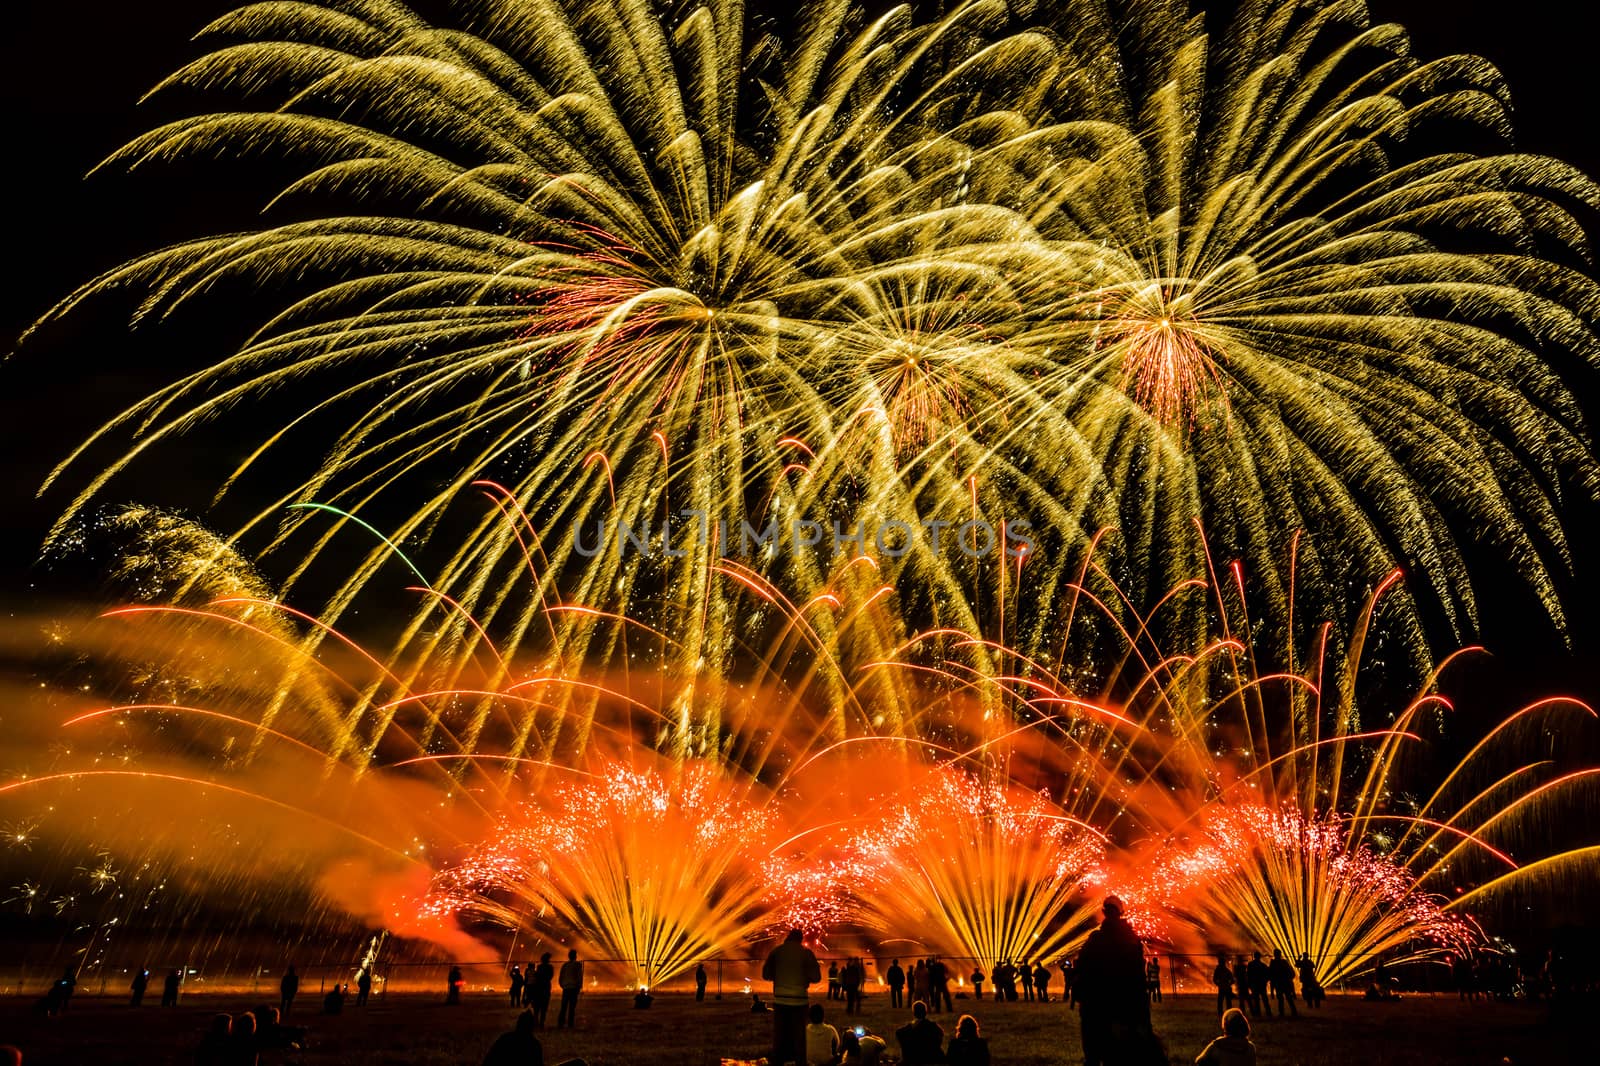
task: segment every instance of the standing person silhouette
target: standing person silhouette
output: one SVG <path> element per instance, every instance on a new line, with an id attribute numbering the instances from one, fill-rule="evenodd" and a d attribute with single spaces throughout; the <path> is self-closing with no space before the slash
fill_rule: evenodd
<path id="1" fill-rule="evenodd" d="M 840 971 L 836 960 L 831 960 L 827 973 L 827 999 L 832 1000 L 840 999 Z"/>
<path id="2" fill-rule="evenodd" d="M 998 993 L 1003 993 L 1004 1000 L 1008 1002 L 1016 1002 L 1018 998 L 1017 988 L 1018 968 L 1008 960 L 1004 960 L 995 976 L 997 999 L 1000 998 Z"/>
<path id="3" fill-rule="evenodd" d="M 582 989 L 583 975 L 583 966 L 578 957 L 577 949 L 569 949 L 568 961 L 564 963 L 559 973 L 558 982 L 561 992 L 561 1001 L 558 1011 L 557 1028 L 568 1027 L 575 1027 L 575 1017 L 578 998 Z"/>
<path id="4" fill-rule="evenodd" d="M 547 1014 L 552 994 L 552 986 L 555 976 L 550 953 L 542 953 L 539 963 L 528 976 L 525 991 L 525 998 L 534 1015 L 537 1027 L 541 1029 L 545 1027 Z"/>
<path id="5" fill-rule="evenodd" d="M 703 962 L 697 964 L 694 978 L 696 991 L 695 996 L 696 1001 L 704 1001 L 708 982 L 708 975 Z"/>
<path id="6" fill-rule="evenodd" d="M 146 967 L 141 966 L 132 981 L 130 1006 L 134 1008 L 140 1007 L 146 992 L 150 975 Z"/>
<path id="7" fill-rule="evenodd" d="M 1102 905 L 1104 920 L 1085 942 L 1075 968 L 1074 991 L 1079 1007 L 1085 1066 L 1111 1066 L 1139 1060 L 1145 1047 L 1154 1042 L 1145 983 L 1145 965 L 1142 941 L 1124 916 L 1121 899 L 1108 895 Z"/>
<path id="8" fill-rule="evenodd" d="M 762 969 L 762 979 L 771 982 L 772 991 L 773 1035 L 772 1050 L 769 1060 L 772 1066 L 782 1066 L 791 1061 L 804 1066 L 806 1053 L 806 1033 L 809 987 L 822 979 L 822 972 L 815 954 L 803 944 L 803 930 L 791 929 L 783 942 L 767 956 Z"/>
<path id="9" fill-rule="evenodd" d="M 1279 1018 L 1284 1015 L 1286 1002 L 1291 1016 L 1299 1017 L 1294 988 L 1295 971 L 1280 949 L 1274 949 L 1272 959 L 1268 966 L 1268 976 L 1273 998 Z"/>
<path id="10" fill-rule="evenodd" d="M 1301 984 L 1301 993 L 1310 1008 L 1320 1007 L 1324 994 L 1316 973 L 1315 963 L 1305 951 L 1295 963 Z"/>
<path id="11" fill-rule="evenodd" d="M 1051 971 L 1041 959 L 1035 966 L 1033 978 L 1038 1003 L 1049 1003 L 1049 996 L 1048 989 L 1051 978 Z"/>
<path id="12" fill-rule="evenodd" d="M 859 958 L 849 958 L 839 976 L 846 1003 L 846 1014 L 851 1015 L 860 1013 L 861 1005 L 862 987 L 865 981 L 864 966 Z"/>
<path id="13" fill-rule="evenodd" d="M 1034 972 L 1031 963 L 1024 958 L 1019 966 L 1018 981 L 1021 987 L 1022 1001 L 1027 1002 L 1034 1000 Z"/>
<path id="14" fill-rule="evenodd" d="M 985 980 L 985 976 L 980 963 L 974 970 L 970 976 L 970 980 L 973 986 L 975 999 L 981 1001 L 983 998 L 983 984 Z"/>
<path id="15" fill-rule="evenodd" d="M 953 1011 L 953 1000 L 950 992 L 948 967 L 936 956 L 930 960 L 928 969 L 931 997 L 931 1009 L 937 1013 L 941 1008 L 946 1011 Z"/>
<path id="16" fill-rule="evenodd" d="M 1152 1003 L 1158 1003 L 1162 1001 L 1162 993 L 1160 985 L 1160 965 L 1158 956 L 1152 954 L 1148 961 L 1146 969 L 1146 983 L 1148 997 Z"/>
<path id="17" fill-rule="evenodd" d="M 1250 1000 L 1248 967 L 1244 955 L 1238 955 L 1232 968 L 1234 984 L 1241 1009 L 1248 1009 L 1252 1015 L 1258 1014 L 1258 1010 L 1250 1004 Z"/>
<path id="18" fill-rule="evenodd" d="M 1229 966 L 1225 956 L 1219 955 L 1217 965 L 1213 973 L 1212 980 L 1217 990 L 1216 994 L 1217 1012 L 1219 1017 L 1227 1010 L 1233 1008 L 1233 973 Z"/>
<path id="19" fill-rule="evenodd" d="M 286 1019 L 289 1015 L 295 998 L 298 992 L 300 980 L 294 967 L 290 964 L 282 976 L 280 982 L 280 1012 Z"/>
<path id="20" fill-rule="evenodd" d="M 76 985 L 75 973 L 72 967 L 66 967 L 62 977 L 58 979 L 51 985 L 42 1001 L 42 1006 L 47 1016 L 55 1017 L 66 1010 Z"/>
<path id="21" fill-rule="evenodd" d="M 161 1007 L 174 1007 L 178 1006 L 179 990 L 182 979 L 181 970 L 173 969 L 164 979 Z"/>
<path id="22" fill-rule="evenodd" d="M 1268 989 L 1270 981 L 1269 969 L 1262 959 L 1260 951 L 1256 951 L 1246 968 L 1252 1015 L 1259 1016 L 1270 1011 L 1270 1005 L 1268 1001 Z"/>
<path id="23" fill-rule="evenodd" d="M 517 1006 L 522 1004 L 525 980 L 519 965 L 513 964 L 509 972 L 509 997 L 511 1006 Z"/>
<path id="24" fill-rule="evenodd" d="M 370 970 L 365 967 L 359 971 L 357 979 L 357 993 L 356 1006 L 361 1007 L 366 1006 L 373 982 L 373 976 Z"/>
<path id="25" fill-rule="evenodd" d="M 898 959 L 894 959 L 886 973 L 886 980 L 890 990 L 891 998 L 891 1007 L 900 1009 L 903 1005 L 903 989 L 907 978 Z"/>

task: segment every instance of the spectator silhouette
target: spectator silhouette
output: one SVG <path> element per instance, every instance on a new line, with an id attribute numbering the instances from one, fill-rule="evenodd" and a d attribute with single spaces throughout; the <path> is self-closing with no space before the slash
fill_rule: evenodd
<path id="1" fill-rule="evenodd" d="M 929 998 L 928 971 L 927 959 L 919 959 L 909 975 L 909 988 L 908 997 L 913 1002 Z"/>
<path id="2" fill-rule="evenodd" d="M 1075 973 L 1071 960 L 1067 958 L 1060 959 L 1059 967 L 1061 972 L 1063 985 L 1061 997 L 1070 1007 L 1076 1007 L 1075 998 L 1073 994 Z"/>
<path id="3" fill-rule="evenodd" d="M 995 975 L 997 999 L 1003 997 L 1005 1001 L 1012 1002 L 1017 1001 L 1018 996 L 1016 987 L 1017 969 L 1007 960 L 1002 960 Z"/>
<path id="4" fill-rule="evenodd" d="M 708 975 L 703 963 L 698 963 L 696 969 L 694 977 L 696 991 L 695 996 L 696 1001 L 704 1001 L 708 982 Z"/>
<path id="5" fill-rule="evenodd" d="M 1233 971 L 1234 985 L 1241 1009 L 1249 1008 L 1251 1014 L 1257 1014 L 1256 1009 L 1250 1005 L 1249 980 L 1248 967 L 1244 955 L 1236 956 Z"/>
<path id="6" fill-rule="evenodd" d="M 357 996 L 356 1005 L 362 1007 L 366 1006 L 369 997 L 373 981 L 373 976 L 369 969 L 363 968 L 358 972 L 357 983 Z"/>
<path id="7" fill-rule="evenodd" d="M 557 1028 L 576 1026 L 576 1009 L 583 982 L 583 964 L 579 961 L 576 949 L 569 949 L 568 958 L 561 968 L 558 979 L 558 985 L 561 991 L 561 1001 L 558 1011 Z"/>
<path id="8" fill-rule="evenodd" d="M 1310 1008 L 1319 1008 L 1324 998 L 1324 991 L 1317 976 L 1314 962 L 1304 951 L 1295 964 L 1301 984 L 1301 993 Z"/>
<path id="9" fill-rule="evenodd" d="M 945 1059 L 950 1066 L 990 1066 L 991 1059 L 987 1040 L 980 1036 L 978 1022 L 971 1014 L 960 1016 L 957 1023 L 955 1036 L 950 1042 Z"/>
<path id="10" fill-rule="evenodd" d="M 1379 992 L 1378 999 L 1394 999 L 1398 998 L 1395 981 L 1390 975 L 1384 960 L 1380 957 L 1377 961 L 1373 976 L 1373 982 Z M 1490 984 L 1498 986 L 1499 980 L 1495 979 Z"/>
<path id="11" fill-rule="evenodd" d="M 131 986 L 131 992 L 130 1007 L 137 1008 L 141 1006 L 147 989 L 150 974 L 147 968 L 142 966 L 134 976 Z"/>
<path id="12" fill-rule="evenodd" d="M 483 1066 L 544 1066 L 543 1048 L 534 1033 L 538 1021 L 530 1009 L 525 1009 L 519 1016 L 512 1031 L 504 1033 L 497 1038 L 483 1061 Z"/>
<path id="13" fill-rule="evenodd" d="M 947 966 L 936 956 L 929 961 L 928 969 L 931 997 L 931 1009 L 936 1012 L 941 1009 L 953 1012 L 953 1002 L 949 985 L 949 974 Z"/>
<path id="14" fill-rule="evenodd" d="M 1086 940 L 1076 967 L 1074 991 L 1079 1007 L 1085 1066 L 1101 1066 L 1139 1060 L 1143 1048 L 1153 1042 L 1145 984 L 1144 952 L 1141 940 L 1123 915 L 1123 905 L 1117 896 L 1107 896 L 1103 904 L 1104 921 Z"/>
<path id="15" fill-rule="evenodd" d="M 792 928 L 784 941 L 769 954 L 763 964 L 762 979 L 771 982 L 773 1001 L 773 1040 L 770 1066 L 780 1066 L 791 1061 L 803 1064 L 806 1053 L 806 1022 L 809 987 L 823 978 L 816 955 L 804 945 L 802 930 Z"/>
<path id="16" fill-rule="evenodd" d="M 1217 965 L 1213 973 L 1212 979 L 1216 989 L 1217 1012 L 1220 1017 L 1227 1010 L 1233 1008 L 1233 985 L 1234 977 L 1225 956 L 1219 955 Z"/>
<path id="17" fill-rule="evenodd" d="M 542 1045 L 535 1035 L 537 1021 L 532 1011 L 526 1008 L 519 1016 L 513 1029 L 497 1037 L 483 1061 L 483 1066 L 544 1066 L 544 1057 Z"/>
<path id="18" fill-rule="evenodd" d="M 946 1062 L 943 1046 L 943 1029 L 928 1018 L 928 1005 L 920 1000 L 912 1004 L 913 1020 L 896 1030 L 896 1038 L 901 1050 L 901 1060 L 904 1066 L 924 1066 Z"/>
<path id="19" fill-rule="evenodd" d="M 1034 997 L 1034 979 L 1033 970 L 1029 962 L 1024 959 L 1019 966 L 1018 981 L 1021 987 L 1021 993 L 1023 1001 L 1032 1001 Z"/>
<path id="20" fill-rule="evenodd" d="M 1269 968 L 1262 960 L 1260 951 L 1256 951 L 1246 968 L 1252 1015 L 1259 1016 L 1270 1009 L 1267 996 L 1270 976 Z"/>
<path id="21" fill-rule="evenodd" d="M 228 1043 L 227 1060 L 230 1066 L 257 1066 L 259 1059 L 259 1049 L 257 1035 L 257 1021 L 255 1015 L 246 1011 L 232 1018 L 231 1033 Z"/>
<path id="22" fill-rule="evenodd" d="M 808 1011 L 809 1021 L 805 1030 L 805 1052 L 806 1066 L 834 1066 L 838 1062 L 840 1038 L 837 1029 L 824 1021 L 824 1007 L 820 1004 L 810 1004 Z"/>
<path id="23" fill-rule="evenodd" d="M 864 968 L 859 960 L 853 957 L 847 960 L 840 973 L 840 982 L 844 995 L 847 1016 L 859 1013 L 861 1000 L 861 987 L 864 980 Z"/>
<path id="24" fill-rule="evenodd" d="M 1255 1066 L 1256 1054 L 1254 1046 L 1249 1039 L 1250 1023 L 1241 1010 L 1230 1008 L 1221 1017 L 1223 1035 L 1211 1041 L 1195 1060 L 1197 1066 Z"/>
<path id="25" fill-rule="evenodd" d="M 1274 949 L 1272 959 L 1268 967 L 1268 975 L 1273 997 L 1279 1018 L 1284 1015 L 1286 1002 L 1290 1014 L 1295 1017 L 1299 1017 L 1294 988 L 1294 970 L 1280 949 Z"/>
<path id="26" fill-rule="evenodd" d="M 827 998 L 832 1001 L 841 998 L 840 993 L 841 988 L 839 967 L 836 960 L 831 960 L 827 973 Z"/>
<path id="27" fill-rule="evenodd" d="M 63 976 L 55 981 L 48 990 L 41 1005 L 48 1016 L 55 1016 L 64 1012 L 67 1008 L 76 985 L 75 970 L 68 966 L 64 971 Z"/>
<path id="28" fill-rule="evenodd" d="M 338 1015 L 342 1014 L 346 993 L 344 989 L 336 982 L 329 991 L 325 994 L 323 1002 L 323 1014 L 328 1015 Z"/>
<path id="29" fill-rule="evenodd" d="M 229 1066 L 232 1048 L 232 1017 L 226 1014 L 218 1014 L 214 1016 L 211 1028 L 204 1034 L 196 1051 L 195 1062 L 197 1066 Z"/>
<path id="30" fill-rule="evenodd" d="M 887 1046 L 882 1038 L 869 1033 L 857 1034 L 855 1030 L 847 1028 L 840 1036 L 840 1066 L 878 1066 Z"/>
<path id="31" fill-rule="evenodd" d="M 891 1007 L 898 1008 L 903 1006 L 903 993 L 906 977 L 898 959 L 894 959 L 885 975 L 891 996 Z"/>
<path id="32" fill-rule="evenodd" d="M 1049 1002 L 1048 989 L 1052 973 L 1042 960 L 1035 967 L 1033 976 L 1034 984 L 1038 1001 L 1042 1003 Z"/>
<path id="33" fill-rule="evenodd" d="M 1472 963 L 1464 954 L 1454 958 L 1451 968 L 1459 999 L 1464 1001 L 1475 997 L 1472 993 Z"/>
<path id="34" fill-rule="evenodd" d="M 551 958 L 551 953 L 542 953 L 539 963 L 528 976 L 525 997 L 534 1014 L 539 1029 L 545 1027 L 548 1008 L 550 1003 L 555 973 Z"/>
<path id="35" fill-rule="evenodd" d="M 182 979 L 181 970 L 173 969 L 164 979 L 161 1007 L 176 1007 L 178 1003 L 179 991 Z"/>
<path id="36" fill-rule="evenodd" d="M 278 1008 L 264 1004 L 255 1009 L 257 1045 L 263 1050 L 281 1050 L 298 1049 L 304 1045 L 306 1031 L 305 1027 L 283 1025 Z"/>
<path id="37" fill-rule="evenodd" d="M 293 965 L 287 967 L 286 971 L 280 979 L 280 1012 L 284 1017 L 288 1017 L 292 1010 L 293 1002 L 297 996 L 300 980 Z"/>
<path id="38" fill-rule="evenodd" d="M 983 998 L 983 984 L 985 980 L 985 976 L 980 966 L 975 968 L 969 978 L 972 984 L 974 992 L 974 999 L 981 1001 Z"/>
<path id="39" fill-rule="evenodd" d="M 522 1005 L 524 985 L 524 977 L 519 966 L 513 964 L 509 972 L 509 997 L 511 1006 Z"/>
<path id="40" fill-rule="evenodd" d="M 1146 966 L 1146 988 L 1148 997 L 1152 1003 L 1162 1002 L 1162 993 L 1160 985 L 1160 965 L 1158 956 L 1151 955 Z"/>
<path id="41" fill-rule="evenodd" d="M 461 999 L 461 992 L 464 982 L 463 974 L 458 965 L 451 965 L 447 975 L 447 996 L 446 1003 L 452 1005 L 460 1004 Z"/>

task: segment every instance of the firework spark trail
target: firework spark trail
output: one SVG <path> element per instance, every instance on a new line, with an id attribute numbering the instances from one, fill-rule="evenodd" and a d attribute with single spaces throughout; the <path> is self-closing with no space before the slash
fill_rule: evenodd
<path id="1" fill-rule="evenodd" d="M 135 139 L 106 168 L 153 168 L 173 159 L 269 155 L 296 175 L 278 198 L 299 220 L 157 250 L 92 282 L 53 313 L 69 314 L 96 292 L 129 290 L 148 325 L 240 278 L 268 297 L 242 350 L 171 385 L 104 427 L 50 479 L 68 485 L 102 438 L 127 452 L 80 487 L 63 523 L 162 441 L 242 406 L 272 421 L 276 395 L 296 405 L 221 488 L 235 493 L 290 433 L 340 423 L 321 463 L 238 533 L 259 535 L 285 504 L 317 500 L 350 517 L 407 502 L 385 540 L 442 553 L 426 570 L 515 655 L 524 645 L 569 664 L 630 657 L 604 615 L 545 615 L 547 604 L 568 599 L 672 633 L 664 706 L 685 755 L 716 735 L 726 667 L 740 656 L 739 592 L 708 579 L 723 545 L 696 541 L 682 558 L 579 557 L 569 532 L 604 519 L 640 524 L 691 511 L 719 530 L 798 519 L 909 523 L 1031 519 L 1041 538 L 1027 585 L 1002 600 L 961 557 L 920 548 L 882 563 L 911 628 L 987 629 L 1036 659 L 1067 645 L 1053 602 L 1097 547 L 1141 604 L 1204 567 L 1195 517 L 1257 573 L 1264 602 L 1281 610 L 1289 594 L 1273 569 L 1285 531 L 1304 527 L 1298 593 L 1313 614 L 1332 615 L 1347 590 L 1403 559 L 1458 633 L 1476 622 L 1460 537 L 1488 540 L 1561 624 L 1556 578 L 1569 564 L 1555 486 L 1600 491 L 1600 473 L 1573 395 L 1551 358 L 1593 365 L 1597 287 L 1567 265 L 1586 249 L 1578 215 L 1599 200 L 1592 182 L 1557 161 L 1519 154 L 1424 153 L 1434 130 L 1508 132 L 1506 92 L 1496 71 L 1471 56 L 1417 62 L 1397 27 L 1370 25 L 1362 3 L 1248 4 L 1207 33 L 1176 4 L 1113 21 L 1096 0 L 1065 0 L 1008 20 L 997 3 L 965 3 L 924 24 L 904 9 L 858 22 L 841 2 L 807 4 L 785 36 L 761 33 L 736 3 L 571 2 L 446 4 L 438 26 L 393 0 L 351 11 L 312 3 L 256 3 L 219 19 L 199 36 L 210 50 L 157 87 L 219 102 Z M 530 559 L 528 541 L 492 515 L 457 540 L 439 538 L 448 504 L 480 477 L 505 485 L 504 505 L 544 531 L 532 591 L 508 579 Z M 268 538 L 300 582 L 355 522 L 308 509 Z M 774 554 L 752 564 L 806 604 L 834 579 L 829 562 Z M 475 647 L 479 637 L 432 625 L 426 604 L 396 640 L 395 660 Z M 317 615 L 334 626 L 394 553 L 374 546 Z M 1205 612 L 1179 609 L 1162 616 L 1178 645 L 1197 644 Z M 1409 613 L 1410 654 L 1425 660 L 1419 611 Z M 594 706 L 571 692 L 560 698 L 580 721 Z M 805 442 L 801 470 L 783 441 Z"/>
<path id="2" fill-rule="evenodd" d="M 1324 983 L 1368 972 L 1381 960 L 1392 965 L 1487 947 L 1477 917 L 1499 914 L 1495 901 L 1593 876 L 1592 849 L 1558 842 L 1549 815 L 1591 802 L 1600 784 L 1600 769 L 1566 766 L 1546 749 L 1560 722 L 1580 753 L 1595 711 L 1576 699 L 1555 696 L 1514 711 L 1485 733 L 1420 802 L 1409 798 L 1412 766 L 1401 754 L 1422 744 L 1426 715 L 1453 709 L 1438 687 L 1441 674 L 1471 648 L 1450 656 L 1426 675 L 1416 696 L 1391 715 L 1387 728 L 1362 730 L 1356 697 L 1365 641 L 1386 593 L 1395 588 L 1394 574 L 1366 598 L 1343 662 L 1328 663 L 1328 626 L 1320 627 L 1305 673 L 1250 674 L 1217 698 L 1204 684 L 1168 690 L 1176 708 L 1170 768 L 1193 803 L 1187 815 L 1129 850 L 1106 880 L 1130 900 L 1144 929 L 1162 938 L 1212 950 L 1247 944 L 1310 957 Z M 1243 648 L 1257 644 L 1247 622 L 1235 621 L 1229 630 Z M 1268 713 L 1267 689 L 1280 692 Z"/>
<path id="3" fill-rule="evenodd" d="M 612 763 L 595 766 L 592 780 L 557 783 L 546 796 L 501 817 L 483 842 L 438 875 L 423 910 L 450 916 L 478 916 L 512 928 L 551 927 L 553 916 L 607 956 L 630 965 L 633 986 L 649 988 L 684 971 L 706 957 L 736 953 L 770 922 L 749 886 L 759 881 L 773 819 L 771 810 L 718 768 L 695 762 L 673 767 L 663 773 Z"/>
<path id="4" fill-rule="evenodd" d="M 1104 860 L 1105 842 L 1098 832 L 1075 822 L 1044 798 L 949 767 L 909 776 L 904 788 L 886 797 L 870 827 L 848 846 L 873 873 L 859 884 L 861 912 L 879 929 L 913 936 L 932 951 L 978 958 L 987 970 L 1000 961 L 1056 957 L 1074 948 L 1092 928 L 1093 903 L 1085 890 Z"/>
<path id="5" fill-rule="evenodd" d="M 292 853 L 214 857 L 238 884 L 294 877 L 327 856 L 385 863 L 381 896 L 350 908 L 447 943 L 459 920 L 576 935 L 606 955 L 636 961 L 632 980 L 648 985 L 790 922 L 832 937 L 904 934 L 908 919 L 936 950 L 992 960 L 1062 954 L 1083 934 L 1098 891 L 1118 885 L 1164 936 L 1246 937 L 1314 958 L 1324 976 L 1359 972 L 1376 953 L 1419 957 L 1480 942 L 1472 919 L 1508 895 L 1591 875 L 1593 850 L 1537 839 L 1550 814 L 1594 794 L 1600 770 L 1574 767 L 1547 749 L 1553 719 L 1595 720 L 1579 701 L 1551 698 L 1506 717 L 1418 803 L 1405 798 L 1406 752 L 1452 704 L 1437 690 L 1447 657 L 1383 728 L 1362 725 L 1378 712 L 1358 700 L 1361 661 L 1382 640 L 1383 607 L 1400 586 L 1397 572 L 1374 584 L 1341 637 L 1331 623 L 1314 627 L 1310 655 L 1270 649 L 1251 615 L 1247 568 L 1226 558 L 1143 607 L 1091 560 L 1070 585 L 1072 619 L 1116 632 L 1124 648 L 1100 673 L 1082 679 L 974 629 L 912 629 L 899 614 L 879 560 L 863 556 L 833 569 L 809 597 L 791 596 L 756 568 L 725 560 L 707 579 L 727 582 L 768 617 L 746 628 L 752 670 L 721 681 L 736 697 L 720 710 L 717 743 L 697 759 L 681 754 L 669 688 L 635 670 L 606 672 L 578 659 L 558 669 L 508 653 L 447 585 L 409 589 L 462 638 L 423 662 L 386 661 L 317 617 L 275 603 L 247 584 L 222 579 L 219 598 L 196 605 L 145 604 L 108 611 L 98 626 L 129 629 L 129 647 L 96 638 L 96 679 L 139 698 L 72 709 L 60 767 L 0 786 L 7 798 L 85 788 L 104 780 L 208 795 L 207 832 L 230 833 L 235 817 L 278 833 L 338 837 Z M 1188 597 L 1214 603 L 1220 636 L 1168 652 L 1154 619 Z M 562 600 L 544 613 L 589 617 L 665 645 L 675 636 L 579 600 Z M 584 691 L 600 710 L 571 732 L 554 693 Z M 858 780 L 864 766 L 904 782 L 883 795 L 836 785 Z M 93 889 L 93 871 L 128 867 L 79 861 L 78 879 Z M 185 599 L 207 585 L 156 581 Z M 174 572 L 186 575 L 193 551 L 182 548 Z M 496 510 L 521 535 L 532 524 Z"/>

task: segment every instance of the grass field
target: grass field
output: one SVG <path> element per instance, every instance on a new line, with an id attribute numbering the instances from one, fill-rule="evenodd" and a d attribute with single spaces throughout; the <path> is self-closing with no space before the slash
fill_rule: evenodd
<path id="1" fill-rule="evenodd" d="M 1254 1035 L 1261 1066 L 1399 1066 L 1403 1064 L 1498 1064 L 1508 1056 L 1516 1066 L 1600 1063 L 1591 1026 L 1578 1035 L 1553 1025 L 1543 1004 L 1460 1003 L 1453 995 L 1377 1004 L 1354 998 L 1334 998 L 1321 1010 L 1294 1020 L 1261 1021 Z M 592 1066 L 715 1066 L 721 1057 L 756 1057 L 767 1047 L 771 1015 L 750 1014 L 745 996 L 696 1003 L 687 995 L 661 995 L 649 1011 L 635 1011 L 625 996 L 593 994 L 581 1000 L 579 1029 L 544 1033 L 547 1062 L 581 1055 Z M 397 995 L 333 1018 L 298 1010 L 293 1021 L 312 1027 L 307 1051 L 263 1058 L 263 1064 L 300 1063 L 310 1066 L 477 1066 L 495 1036 L 513 1023 L 517 1012 L 487 994 L 451 1008 L 431 996 Z M 82 998 L 61 1018 L 35 1015 L 30 997 L 0 999 L 0 1042 L 22 1047 L 26 1066 L 143 1066 L 191 1062 L 198 1037 L 215 1012 L 247 1010 L 251 1001 L 221 996 L 190 996 L 179 1008 L 130 1010 L 121 1000 Z M 957 1001 L 957 1010 L 978 1016 L 998 1066 L 1063 1066 L 1080 1062 L 1076 1015 L 1063 1005 Z M 1175 1063 L 1190 1063 L 1216 1029 L 1210 999 L 1170 998 L 1154 1008 L 1155 1023 Z M 860 1022 L 890 1039 L 907 1012 L 890 1010 L 885 996 L 870 997 Z M 842 1004 L 827 1004 L 831 1023 L 843 1025 Z M 955 1017 L 939 1017 L 949 1034 Z"/>

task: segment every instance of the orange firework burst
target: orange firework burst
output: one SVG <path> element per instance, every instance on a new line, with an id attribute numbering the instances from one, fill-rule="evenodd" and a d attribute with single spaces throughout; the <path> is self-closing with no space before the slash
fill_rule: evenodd
<path id="1" fill-rule="evenodd" d="M 704 957 L 736 951 L 767 924 L 766 911 L 748 888 L 759 880 L 774 819 L 767 806 L 729 778 L 723 768 L 697 763 L 641 771 L 619 763 L 603 763 L 591 775 L 557 784 L 543 801 L 521 804 L 499 817 L 490 833 L 463 858 L 442 870 L 422 907 L 430 913 L 476 916 L 516 929 L 563 924 L 587 943 L 632 967 L 634 986 L 648 988 L 685 970 Z"/>
<path id="2" fill-rule="evenodd" d="M 1395 572 L 1368 597 L 1342 657 L 1331 654 L 1332 626 L 1319 627 L 1305 671 L 1261 672 L 1249 622 L 1228 622 L 1221 589 L 1216 600 L 1230 634 L 1217 674 L 1198 685 L 1173 687 L 1168 767 L 1193 806 L 1176 825 L 1130 846 L 1117 887 L 1134 903 L 1147 927 L 1172 938 L 1227 945 L 1243 942 L 1311 958 L 1322 981 L 1331 981 L 1370 970 L 1381 960 L 1404 963 L 1484 945 L 1475 916 L 1520 891 L 1593 870 L 1595 847 L 1566 849 L 1552 831 L 1551 812 L 1585 802 L 1600 789 L 1600 768 L 1565 766 L 1551 746 L 1558 720 L 1580 727 L 1597 716 L 1581 701 L 1559 697 L 1538 701 L 1500 720 L 1429 790 L 1416 785 L 1429 715 L 1449 713 L 1453 704 L 1438 688 L 1441 673 L 1465 652 L 1453 654 L 1427 675 L 1416 695 L 1380 727 L 1362 726 L 1357 676 L 1380 603 L 1400 578 Z M 1243 572 L 1233 567 L 1231 587 L 1244 600 Z"/>
<path id="3" fill-rule="evenodd" d="M 876 928 L 911 936 L 938 952 L 978 958 L 987 969 L 1002 959 L 1053 958 L 1075 947 L 1089 931 L 1094 903 L 1086 888 L 1099 876 L 1106 849 L 1102 834 L 1060 810 L 1048 797 L 943 765 L 924 773 L 911 773 L 898 791 L 884 799 L 877 817 L 849 846 L 873 875 L 863 879 L 862 912 Z"/>
<path id="4" fill-rule="evenodd" d="M 1193 429 L 1213 415 L 1224 416 L 1228 407 L 1226 392 L 1214 353 L 1222 350 L 1207 341 L 1204 325 L 1187 309 L 1189 301 L 1184 296 L 1173 297 L 1166 286 L 1154 285 L 1132 290 L 1117 287 L 1099 294 L 1095 350 L 1104 352 L 1120 364 L 1119 387 L 1158 422 L 1168 427 Z"/>

